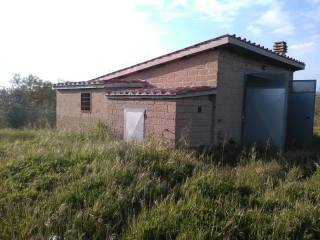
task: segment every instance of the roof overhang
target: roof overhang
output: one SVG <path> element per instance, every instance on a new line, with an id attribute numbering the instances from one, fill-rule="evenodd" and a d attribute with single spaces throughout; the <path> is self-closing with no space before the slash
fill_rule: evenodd
<path id="1" fill-rule="evenodd" d="M 76 82 L 72 82 L 58 83 L 53 85 L 53 89 L 59 90 L 68 89 L 102 89 L 104 88 L 108 89 L 127 88 L 140 88 L 147 87 L 147 82 L 144 80 L 126 80 L 112 79 L 114 80 L 104 81 L 98 81 L 100 80 L 92 81 Z"/>
<path id="2" fill-rule="evenodd" d="M 292 58 L 278 54 L 269 49 L 260 46 L 244 40 L 239 38 L 229 37 L 228 43 L 230 44 L 249 51 L 253 52 L 257 54 L 265 57 L 279 62 L 287 65 L 294 68 L 296 70 L 302 70 L 306 67 L 304 63 Z"/>
<path id="3" fill-rule="evenodd" d="M 306 67 L 304 63 L 293 58 L 283 55 L 278 54 L 271 50 L 262 46 L 242 38 L 238 37 L 234 35 L 225 35 L 203 42 L 197 44 L 174 52 L 152 59 L 129 67 L 107 74 L 99 77 L 93 80 L 110 80 L 114 78 L 120 77 L 139 71 L 159 65 L 182 58 L 188 56 L 212 49 L 224 46 L 232 45 L 250 51 L 259 55 L 276 61 L 296 70 L 302 70 Z"/>
<path id="4" fill-rule="evenodd" d="M 97 79 L 102 80 L 107 80 L 119 77 L 130 74 L 131 73 L 139 71 L 159 65 L 185 57 L 191 55 L 211 49 L 224 45 L 228 43 L 228 38 L 220 38 L 222 39 L 217 39 L 214 41 L 209 41 L 198 44 L 184 49 L 179 50 L 175 52 L 158 57 L 145 62 L 140 63 L 127 68 L 122 69 L 108 74 L 97 78 Z"/>
<path id="5" fill-rule="evenodd" d="M 210 91 L 206 91 L 194 93 L 189 93 L 178 95 L 119 95 L 105 95 L 110 99 L 151 99 L 175 99 L 186 98 L 202 96 L 214 95 L 216 94 L 216 90 L 212 90 Z"/>
<path id="6" fill-rule="evenodd" d="M 111 90 L 107 91 L 106 96 L 111 99 L 167 99 L 186 98 L 191 97 L 211 95 L 216 94 L 216 88 L 208 86 L 196 86 L 192 87 L 165 88 L 155 88 L 135 89 L 131 89 Z"/>
<path id="7" fill-rule="evenodd" d="M 249 52 L 256 56 L 262 57 L 266 59 L 271 60 L 275 63 L 281 64 L 289 69 L 296 70 L 302 70 L 306 67 L 304 63 L 288 56 L 279 54 L 269 49 L 242 38 L 227 34 L 219 37 L 202 42 L 156 58 L 122 69 L 110 73 L 85 82 L 70 82 L 54 85 L 52 89 L 91 89 L 104 88 L 104 84 L 109 81 L 117 80 L 117 78 L 163 64 L 182 58 L 213 49 L 228 46 Z"/>
<path id="8" fill-rule="evenodd" d="M 71 83 L 69 84 L 54 84 L 52 88 L 56 90 L 62 90 L 79 89 L 101 89 L 105 88 L 104 85 L 105 84 L 75 84 Z"/>

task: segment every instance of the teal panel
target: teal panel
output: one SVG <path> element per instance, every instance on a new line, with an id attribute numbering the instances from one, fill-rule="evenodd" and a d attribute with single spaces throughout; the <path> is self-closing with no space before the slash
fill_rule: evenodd
<path id="1" fill-rule="evenodd" d="M 285 88 L 250 88 L 246 88 L 245 108 L 243 124 L 243 143 L 248 144 L 256 144 L 260 145 L 269 144 L 280 147 L 284 146 L 286 127 L 285 121 L 286 105 L 286 101 Z"/>
<path id="2" fill-rule="evenodd" d="M 301 80 L 292 82 L 289 94 L 288 110 L 287 127 L 288 125 L 287 134 L 287 140 L 288 144 L 308 145 L 312 143 L 313 133 L 313 126 L 315 106 L 315 96 L 316 82 L 312 80 Z"/>

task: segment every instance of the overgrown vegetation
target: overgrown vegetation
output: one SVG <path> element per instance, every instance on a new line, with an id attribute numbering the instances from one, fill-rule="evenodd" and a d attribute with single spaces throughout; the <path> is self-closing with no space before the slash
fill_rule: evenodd
<path id="1" fill-rule="evenodd" d="M 0 128 L 8 127 L 13 128 L 24 128 L 28 127 L 37 128 L 52 128 L 55 124 L 55 92 L 52 88 L 52 83 L 44 81 L 35 76 L 31 75 L 24 77 L 16 73 L 11 81 L 12 85 L 10 88 L 0 89 Z"/>
<path id="2" fill-rule="evenodd" d="M 101 128 L 88 132 L 69 133 L 50 130 L 16 130 L 4 129 L 0 130 L 0 239 L 192 239 L 320 239 L 320 116 L 318 103 L 315 118 L 315 137 L 313 146 L 306 148 L 290 150 L 281 155 L 268 149 L 242 149 L 233 145 L 216 148 L 211 154 L 201 154 L 190 151 L 169 149 L 154 142 L 149 142 L 143 145 L 136 145 L 114 140 L 107 130 Z M 9 98 L 2 98 L 1 107 L 13 96 L 20 96 L 18 103 L 34 102 L 38 97 L 27 98 L 18 86 Z M 8 115 L 0 115 L 0 122 L 8 121 Z M 13 116 L 20 111 L 18 107 L 11 109 Z M 28 94 L 35 94 L 32 87 L 27 87 Z M 27 120 L 20 127 L 28 126 Z M 0 97 L 7 96 L 6 90 Z"/>
<path id="3" fill-rule="evenodd" d="M 251 239 L 320 239 L 320 170 L 319 166 L 320 148 L 293 150 L 281 155 L 264 150 L 258 151 L 254 149 L 243 150 L 230 146 L 222 150 L 218 149 L 208 156 L 182 150 L 171 150 L 152 142 L 141 145 L 128 144 L 114 140 L 106 130 L 100 129 L 85 133 L 65 133 L 46 130 L 0 130 L 0 239 Z"/>
<path id="4" fill-rule="evenodd" d="M 314 118 L 315 126 L 319 128 L 320 126 L 320 94 L 319 92 L 316 96 L 315 114 Z"/>

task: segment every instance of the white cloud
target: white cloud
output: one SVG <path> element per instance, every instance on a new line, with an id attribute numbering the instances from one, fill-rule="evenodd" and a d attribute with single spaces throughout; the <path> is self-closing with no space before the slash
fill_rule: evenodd
<path id="1" fill-rule="evenodd" d="M 264 7 L 268 6 L 277 0 L 258 0 L 254 1 L 248 0 L 227 0 L 223 1 L 219 0 L 173 0 L 169 3 L 164 0 L 158 0 L 155 2 L 145 0 L 143 3 L 150 6 L 156 7 L 159 14 L 162 17 L 166 20 L 172 20 L 173 18 L 180 17 L 191 16 L 195 14 L 199 14 L 203 17 L 206 17 L 212 21 L 218 23 L 220 27 L 230 27 L 236 19 L 236 18 L 240 16 L 241 11 L 247 9 L 252 8 L 257 6 Z"/>
<path id="2" fill-rule="evenodd" d="M 253 24 L 249 25 L 246 27 L 246 30 L 254 34 L 255 35 L 261 35 L 263 32 L 261 28 Z"/>
<path id="3" fill-rule="evenodd" d="M 269 6 L 268 10 L 263 13 L 260 18 L 251 24 L 250 26 L 246 29 L 254 34 L 255 34 L 259 33 L 263 31 L 262 29 L 266 29 L 271 32 L 275 34 L 282 35 L 291 35 L 294 33 L 295 29 L 292 18 L 291 19 L 290 13 L 286 11 L 280 2 L 275 2 Z"/>
<path id="4" fill-rule="evenodd" d="M 86 80 L 119 68 L 156 56 L 163 52 L 160 42 L 160 37 L 163 33 L 151 25 L 147 15 L 135 9 L 138 2 L 120 0 L 112 2 L 100 0 L 57 0 L 53 1 L 33 0 L 12 0 L 8 1 L 0 1 L 0 85 L 4 84 L 10 78 L 12 73 L 19 72 L 23 74 L 33 73 L 45 79 L 53 81 L 60 79 L 79 81 Z"/>
<path id="5" fill-rule="evenodd" d="M 294 44 L 290 46 L 290 50 L 291 49 L 295 51 L 299 51 L 308 52 L 315 50 L 316 46 L 317 48 L 317 43 L 313 41 L 308 41 L 310 42 L 306 42 Z"/>
<path id="6" fill-rule="evenodd" d="M 144 4 L 156 7 L 157 11 L 162 18 L 167 21 L 179 17 L 192 17 L 196 15 L 198 19 L 206 19 L 219 24 L 219 28 L 227 28 L 232 27 L 237 19 L 241 19 L 244 15 L 252 18 L 256 16 L 257 18 L 250 21 L 250 24 L 246 27 L 247 31 L 259 36 L 262 32 L 267 32 L 279 35 L 291 35 L 295 33 L 295 26 L 293 20 L 294 16 L 289 12 L 287 4 L 281 0 L 212 0 L 173 0 L 169 3 L 165 0 L 158 0 L 154 1 L 141 0 Z M 313 16 L 319 16 L 318 11 L 314 10 Z M 318 2 L 319 0 L 308 0 L 314 3 Z M 295 13 L 296 16 L 299 13 Z"/>
<path id="7" fill-rule="evenodd" d="M 189 6 L 188 0 L 172 0 L 169 2 L 165 0 L 156 0 L 152 1 L 148 0 L 137 0 L 135 3 L 139 6 L 145 6 L 152 7 L 156 9 L 157 10 L 151 13 L 155 14 L 165 21 L 170 21 L 176 18 L 184 17 L 188 15 L 188 11 L 186 10 Z"/>
<path id="8" fill-rule="evenodd" d="M 292 34 L 294 30 L 294 27 L 292 23 L 289 15 L 282 7 L 278 6 L 275 7 L 269 10 L 264 14 L 262 16 L 260 20 L 259 21 L 260 24 L 271 28 L 273 33 L 277 33 L 286 35 L 288 34 Z"/>
<path id="9" fill-rule="evenodd" d="M 312 4 L 316 4 L 320 3 L 320 0 L 308 0 L 306 1 Z"/>
<path id="10" fill-rule="evenodd" d="M 168 9 L 173 9 L 177 7 L 182 7 L 180 6 L 184 7 L 187 7 L 188 5 L 188 1 L 186 0 L 172 0 L 171 3 L 168 4 Z"/>
<path id="11" fill-rule="evenodd" d="M 194 0 L 192 8 L 201 13 L 208 15 L 213 21 L 223 23 L 232 23 L 240 13 L 241 10 L 248 8 L 252 8 L 258 6 L 266 6 L 274 2 L 274 0 L 264 0 L 266 1 L 258 0 L 254 1 L 244 0 L 230 0 L 226 1 L 212 0 Z"/>
<path id="12" fill-rule="evenodd" d="M 319 47 L 318 43 L 320 38 L 318 35 L 313 35 L 308 38 L 308 40 L 302 42 L 298 42 L 291 45 L 289 43 L 288 50 L 290 55 L 295 56 L 301 58 L 305 58 L 309 56 L 313 53 L 318 52 Z"/>

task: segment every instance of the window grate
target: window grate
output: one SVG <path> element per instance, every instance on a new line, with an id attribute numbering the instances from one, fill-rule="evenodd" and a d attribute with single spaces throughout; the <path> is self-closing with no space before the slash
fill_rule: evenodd
<path id="1" fill-rule="evenodd" d="M 91 110 L 91 93 L 81 93 L 81 111 L 83 111 L 90 112 Z"/>

